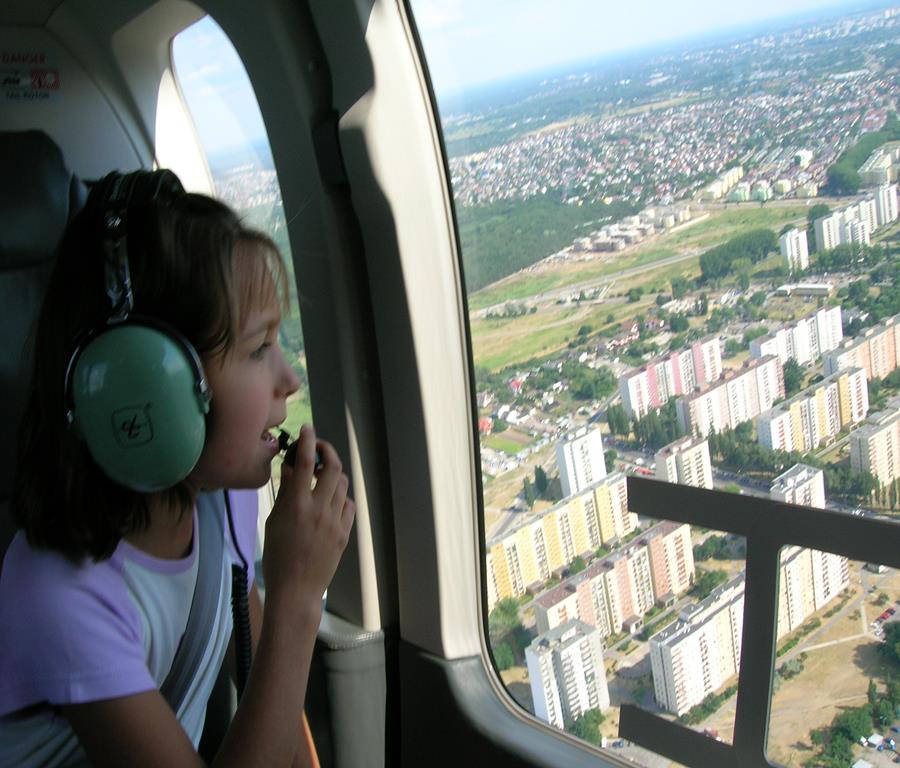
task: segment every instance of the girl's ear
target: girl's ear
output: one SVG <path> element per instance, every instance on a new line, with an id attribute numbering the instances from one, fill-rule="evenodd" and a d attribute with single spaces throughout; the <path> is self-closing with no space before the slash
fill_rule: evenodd
<path id="1" fill-rule="evenodd" d="M 94 461 L 109 478 L 119 484 L 140 492 L 154 492 L 170 488 L 186 478 L 197 462 L 205 441 L 205 416 L 209 409 L 209 390 L 199 357 L 187 341 L 171 329 L 164 329 L 154 322 L 134 317 L 130 322 L 102 328 L 74 353 L 67 382 L 67 398 L 70 404 L 71 423 L 81 434 Z"/>

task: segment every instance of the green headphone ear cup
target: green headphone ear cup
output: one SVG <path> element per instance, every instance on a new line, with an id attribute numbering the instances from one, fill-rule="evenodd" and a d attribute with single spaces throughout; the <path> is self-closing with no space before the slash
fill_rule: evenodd
<path id="1" fill-rule="evenodd" d="M 95 462 L 115 482 L 141 492 L 159 491 L 170 487 L 187 477 L 199 458 L 204 443 L 206 402 L 199 394 L 196 370 L 184 345 L 159 329 L 137 324 L 126 324 L 110 328 L 88 342 L 77 358 L 71 380 L 74 425 L 81 433 Z"/>

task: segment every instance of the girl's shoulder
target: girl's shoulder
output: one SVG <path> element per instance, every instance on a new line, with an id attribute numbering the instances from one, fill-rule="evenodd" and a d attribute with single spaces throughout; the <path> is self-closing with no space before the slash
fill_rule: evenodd
<path id="1" fill-rule="evenodd" d="M 6 629 L 0 636 L 0 715 L 40 701 L 62 704 L 112 696 L 152 687 L 144 660 L 142 623 L 129 598 L 121 573 L 121 564 L 114 558 L 97 563 L 90 560 L 74 563 L 58 552 L 30 547 L 23 533 L 19 531 L 7 552 L 0 575 L 0 625 Z"/>
<path id="2" fill-rule="evenodd" d="M 0 610 L 11 602 L 22 608 L 31 607 L 38 610 L 47 600 L 57 603 L 83 595 L 94 599 L 113 598 L 124 595 L 121 574 L 121 562 L 115 557 L 97 563 L 87 558 L 79 562 L 74 562 L 56 550 L 31 547 L 23 531 L 19 531 L 13 539 L 4 559 L 0 580 Z"/>

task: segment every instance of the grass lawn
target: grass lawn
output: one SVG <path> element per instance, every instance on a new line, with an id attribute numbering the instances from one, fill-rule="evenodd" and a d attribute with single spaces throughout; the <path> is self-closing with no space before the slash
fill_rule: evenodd
<path id="1" fill-rule="evenodd" d="M 523 449 L 523 444 L 514 440 L 504 437 L 500 434 L 492 434 L 482 438 L 482 444 L 495 450 L 501 451 L 513 457 Z"/>
<path id="2" fill-rule="evenodd" d="M 516 273 L 469 296 L 470 309 L 476 310 L 536 295 L 549 290 L 617 274 L 626 269 L 653 263 L 689 249 L 706 249 L 752 229 L 764 227 L 779 230 L 786 224 L 805 217 L 805 204 L 766 207 L 756 204 L 730 206 L 726 209 L 710 211 L 707 219 L 677 232 L 658 236 L 616 255 L 603 256 L 592 262 L 562 263 L 538 267 L 535 272 Z"/>

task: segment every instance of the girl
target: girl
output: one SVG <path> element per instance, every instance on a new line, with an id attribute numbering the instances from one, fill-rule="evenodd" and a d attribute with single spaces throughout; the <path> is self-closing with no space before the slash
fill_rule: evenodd
<path id="1" fill-rule="evenodd" d="M 294 467 L 283 466 L 281 488 L 266 526 L 263 566 L 266 588 L 265 611 L 252 580 L 257 510 L 254 491 L 229 493 L 229 521 L 215 529 L 224 553 L 212 633 L 189 672 L 185 696 L 174 712 L 159 689 L 171 669 L 188 622 L 199 566 L 198 493 L 223 489 L 255 489 L 268 482 L 278 443 L 271 432 L 286 418 L 286 398 L 298 389 L 298 379 L 278 346 L 278 328 L 287 293 L 284 263 L 270 239 L 244 227 L 232 211 L 210 198 L 185 193 L 170 172 L 104 179 L 67 230 L 38 324 L 32 387 L 22 424 L 13 511 L 19 530 L 3 561 L 0 592 L 0 765 L 194 766 L 208 698 L 233 628 L 229 610 L 231 564 L 249 561 L 253 663 L 236 713 L 213 765 L 254 766 L 314 765 L 316 759 L 302 712 L 308 671 L 321 613 L 322 597 L 349 537 L 355 511 L 338 455 L 307 426 L 301 430 Z M 132 285 L 134 312 L 160 320 L 186 338 L 199 354 L 211 395 L 202 450 L 186 478 L 162 490 L 141 493 L 109 479 L 99 467 L 76 430 L 66 425 L 68 366 L 78 334 L 101 325 L 110 315 L 110 300 L 105 292 L 105 263 L 120 247 L 97 235 L 108 216 L 109 183 L 123 181 L 169 191 L 119 201 L 126 232 L 121 242 Z"/>

